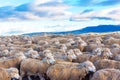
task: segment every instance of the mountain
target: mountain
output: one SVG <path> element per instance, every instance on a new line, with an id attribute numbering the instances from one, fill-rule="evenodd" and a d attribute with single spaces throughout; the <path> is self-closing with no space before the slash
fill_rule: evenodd
<path id="1" fill-rule="evenodd" d="M 22 34 L 25 35 L 30 35 L 28 36 L 37 35 L 41 35 L 45 33 L 48 34 L 79 34 L 86 33 L 93 32 L 97 33 L 95 32 L 99 33 L 110 32 L 120 31 L 120 25 L 101 25 L 97 26 L 90 26 L 82 29 L 70 31 L 62 32 L 40 32 L 32 33 Z"/>

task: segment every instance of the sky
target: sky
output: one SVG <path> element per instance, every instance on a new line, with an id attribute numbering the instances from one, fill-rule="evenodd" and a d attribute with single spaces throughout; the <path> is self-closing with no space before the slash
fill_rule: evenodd
<path id="1" fill-rule="evenodd" d="M 120 12 L 120 0 L 0 0 L 0 35 L 6 35 L 19 34 L 35 32 L 52 32 L 69 31 L 74 30 L 81 29 L 88 26 L 108 25 L 119 25 L 120 23 L 120 16 L 119 18 Z"/>

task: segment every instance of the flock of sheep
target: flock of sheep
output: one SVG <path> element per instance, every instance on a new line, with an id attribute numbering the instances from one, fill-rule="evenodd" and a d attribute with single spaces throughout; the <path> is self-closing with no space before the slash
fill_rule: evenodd
<path id="1" fill-rule="evenodd" d="M 115 33 L 100 34 L 96 33 L 92 33 L 75 35 L 45 35 L 25 36 L 21 35 L 13 36 L 1 36 L 0 39 L 0 80 L 120 80 L 120 33 L 118 32 L 113 32 Z"/>

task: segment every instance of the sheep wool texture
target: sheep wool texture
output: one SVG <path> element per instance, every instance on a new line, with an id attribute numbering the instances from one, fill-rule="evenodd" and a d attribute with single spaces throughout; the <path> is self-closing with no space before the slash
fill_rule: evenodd
<path id="1" fill-rule="evenodd" d="M 19 67 L 20 63 L 22 60 L 22 58 L 20 57 L 15 57 L 17 58 L 12 57 L 11 58 L 3 59 L 5 60 L 0 60 L 0 66 L 4 68 L 17 67 Z"/>
<path id="2" fill-rule="evenodd" d="M 51 80 L 82 80 L 82 78 L 84 78 L 87 73 L 86 74 L 87 70 L 85 67 L 84 69 L 84 67 L 79 69 L 77 66 L 79 65 L 75 64 L 74 65 L 72 64 L 56 64 L 48 68 L 47 72 L 47 76 L 50 77 Z"/>
<path id="3" fill-rule="evenodd" d="M 2 68 L 0 68 L 0 80 L 11 80 L 9 73 L 4 69 Z"/>

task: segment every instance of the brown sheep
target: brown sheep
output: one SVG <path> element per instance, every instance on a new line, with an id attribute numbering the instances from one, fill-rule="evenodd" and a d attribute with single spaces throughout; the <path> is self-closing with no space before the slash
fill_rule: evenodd
<path id="1" fill-rule="evenodd" d="M 75 38 L 75 42 L 73 46 L 74 47 L 80 49 L 80 51 L 83 51 L 85 47 L 86 45 L 87 47 L 87 43 L 79 37 L 77 37 Z"/>
<path id="2" fill-rule="evenodd" d="M 112 48 L 111 51 L 113 55 L 113 60 L 115 57 L 116 56 L 119 54 L 120 54 L 120 48 Z"/>
<path id="3" fill-rule="evenodd" d="M 93 74 L 93 77 L 89 80 L 120 80 L 120 70 L 116 69 L 103 69 L 99 70 Z"/>
<path id="4" fill-rule="evenodd" d="M 73 50 L 71 49 L 67 51 L 67 57 L 70 62 L 71 62 L 75 59 L 77 59 L 77 56 L 75 55 Z"/>
<path id="5" fill-rule="evenodd" d="M 104 59 L 108 59 L 112 57 L 112 52 L 111 54 L 110 49 L 106 48 L 102 48 L 102 50 L 98 51 L 95 55 L 89 54 L 84 54 L 77 56 L 77 59 L 72 61 L 77 62 L 83 62 L 87 60 L 88 60 L 94 63 L 95 61 Z M 96 51 L 100 49 L 96 48 L 97 50 Z"/>
<path id="6" fill-rule="evenodd" d="M 7 68 L 14 67 L 19 68 L 21 61 L 26 58 L 23 53 L 17 53 L 19 54 L 9 57 L 4 58 L 6 59 L 0 60 L 0 67 Z"/>
<path id="7" fill-rule="evenodd" d="M 110 68 L 120 69 L 120 62 L 118 61 L 105 59 L 101 59 L 103 60 L 99 60 L 94 63 L 94 65 L 95 65 L 97 70 L 101 69 Z"/>
<path id="8" fill-rule="evenodd" d="M 105 43 L 103 44 L 107 44 L 110 45 L 116 43 L 116 44 L 120 44 L 120 39 L 119 39 L 112 37 L 108 37 L 110 38 L 103 41 Z"/>
<path id="9" fill-rule="evenodd" d="M 46 72 L 48 68 L 50 65 L 55 63 L 55 61 L 52 55 L 51 57 L 50 54 L 51 56 L 50 52 L 48 57 L 48 54 L 43 60 L 39 61 L 41 60 L 31 59 L 25 59 L 25 60 L 21 62 L 20 69 L 20 73 L 21 77 L 20 80 L 22 80 L 22 78 L 26 75 L 28 75 L 28 79 L 31 80 L 30 76 L 32 75 L 36 75 L 40 77 L 39 78 L 42 80 L 44 80 L 43 76 Z"/>
<path id="10" fill-rule="evenodd" d="M 104 47 L 104 44 L 98 44 L 100 45 L 93 43 L 95 44 L 90 44 L 85 47 L 84 51 L 87 52 L 92 52 L 92 50 L 96 48 L 100 48 Z"/>
<path id="11" fill-rule="evenodd" d="M 49 67 L 47 71 L 47 76 L 52 80 L 83 80 L 81 79 L 85 78 L 85 76 L 91 72 L 95 72 L 96 70 L 93 64 L 94 63 L 89 62 L 91 61 L 86 61 L 82 63 L 80 63 L 80 64 L 76 66 L 76 63 L 74 66 L 74 63 L 62 64 L 63 63 L 59 64 L 56 64 L 52 66 Z"/>
<path id="12" fill-rule="evenodd" d="M 9 69 L 1 68 L 0 66 L 0 80 L 10 80 L 15 79 L 13 80 L 19 79 L 20 75 L 19 77 L 19 73 L 18 69 L 14 68 L 7 68 Z"/>

